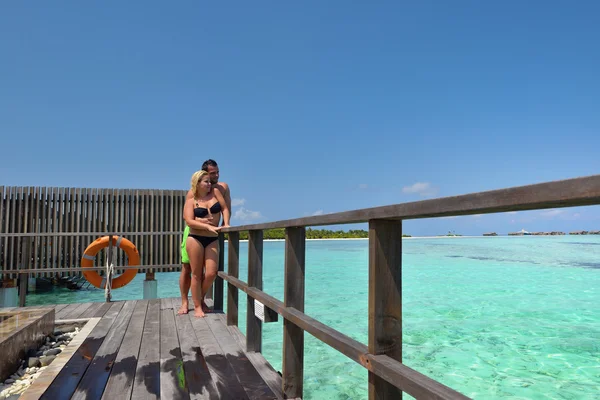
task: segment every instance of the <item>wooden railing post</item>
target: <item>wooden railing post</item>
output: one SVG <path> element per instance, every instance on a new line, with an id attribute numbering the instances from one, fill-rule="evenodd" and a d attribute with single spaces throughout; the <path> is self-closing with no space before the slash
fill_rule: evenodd
<path id="1" fill-rule="evenodd" d="M 285 255 L 285 269 L 284 306 L 294 308 L 304 313 L 305 281 L 305 227 L 286 228 Z M 287 319 L 284 319 L 283 328 L 283 363 L 282 382 L 284 395 L 288 398 L 303 398 L 303 369 L 304 347 L 304 331 L 299 327 Z"/>
<path id="2" fill-rule="evenodd" d="M 401 257 L 402 253 L 402 220 L 369 220 L 369 289 L 368 302 L 369 306 L 368 341 L 368 352 L 374 355 L 384 354 L 400 362 L 402 361 L 402 281 L 401 277 L 402 267 Z M 369 371 L 369 399 L 397 399 L 402 397 L 402 391 L 395 386 Z"/>
<path id="3" fill-rule="evenodd" d="M 239 232 L 228 232 L 228 274 L 238 279 L 239 273 Z M 227 315 L 227 325 L 231 325 L 238 326 L 238 288 L 228 282 Z"/>
<path id="4" fill-rule="evenodd" d="M 31 254 L 33 237 L 24 237 L 25 245 L 26 246 L 22 246 L 23 249 L 21 261 L 21 269 L 29 270 L 31 267 Z M 25 307 L 26 303 L 26 299 L 28 287 L 28 283 L 29 273 L 20 273 L 19 276 L 19 307 Z"/>
<path id="5" fill-rule="evenodd" d="M 249 230 L 248 255 L 248 287 L 254 287 L 259 290 L 263 289 L 263 230 Z M 248 295 L 247 298 L 247 321 L 246 344 L 246 351 L 262 352 L 262 322 L 259 318 L 255 316 L 255 306 L 254 299 Z"/>
<path id="6" fill-rule="evenodd" d="M 223 306 L 224 300 L 223 279 L 217 275 L 217 276 L 214 282 L 214 304 L 213 308 L 217 311 L 223 311 Z M 219 252 L 218 271 L 224 271 L 224 253 L 225 249 L 224 234 L 219 232 Z"/>

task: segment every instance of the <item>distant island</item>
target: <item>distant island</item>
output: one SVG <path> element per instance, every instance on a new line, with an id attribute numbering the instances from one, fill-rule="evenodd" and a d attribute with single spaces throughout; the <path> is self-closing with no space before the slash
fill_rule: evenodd
<path id="1" fill-rule="evenodd" d="M 511 236 L 521 236 L 525 235 L 540 236 L 548 236 L 565 235 L 565 232 L 558 231 L 544 232 L 530 232 L 523 230 L 516 232 L 509 232 L 508 235 Z M 569 235 L 600 235 L 600 231 L 574 231 L 569 233 Z M 492 236 L 491 234 L 487 236 Z M 486 236 L 486 234 L 483 235 Z"/>
<path id="2" fill-rule="evenodd" d="M 463 235 L 455 233 L 454 231 L 449 231 L 447 234 L 443 235 L 437 235 L 438 237 L 443 236 L 454 237 L 458 237 L 463 236 Z"/>
<path id="3" fill-rule="evenodd" d="M 524 236 L 528 235 L 545 236 L 565 235 L 565 233 L 563 232 L 554 231 L 550 232 L 534 232 L 520 231 L 518 232 L 509 232 L 508 235 L 511 236 Z"/>

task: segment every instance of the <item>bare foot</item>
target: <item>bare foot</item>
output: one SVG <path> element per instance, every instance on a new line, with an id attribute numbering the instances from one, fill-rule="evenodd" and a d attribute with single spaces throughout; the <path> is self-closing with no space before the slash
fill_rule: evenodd
<path id="1" fill-rule="evenodd" d="M 186 314 L 188 313 L 188 309 L 189 307 L 188 302 L 183 302 L 180 308 L 177 313 L 179 315 Z"/>
<path id="2" fill-rule="evenodd" d="M 210 312 L 210 310 L 206 303 L 205 303 L 204 299 L 202 299 L 201 304 L 201 305 L 203 312 L 208 313 Z"/>
<path id="3" fill-rule="evenodd" d="M 194 316 L 197 317 L 201 318 L 205 316 L 205 315 L 201 308 L 195 308 Z"/>

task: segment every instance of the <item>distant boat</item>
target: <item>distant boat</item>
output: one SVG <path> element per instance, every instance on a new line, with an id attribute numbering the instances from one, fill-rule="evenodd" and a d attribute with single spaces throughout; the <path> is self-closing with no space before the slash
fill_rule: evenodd
<path id="1" fill-rule="evenodd" d="M 518 232 L 524 235 L 532 235 L 532 233 L 527 231 L 523 229 L 520 231 Z"/>

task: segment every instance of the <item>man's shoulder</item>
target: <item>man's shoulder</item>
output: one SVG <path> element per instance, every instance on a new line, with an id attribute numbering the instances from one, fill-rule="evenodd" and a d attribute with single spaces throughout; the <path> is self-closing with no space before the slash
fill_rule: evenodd
<path id="1" fill-rule="evenodd" d="M 220 188 L 222 192 L 229 190 L 229 187 L 227 183 L 219 181 L 216 185 L 216 186 Z"/>

